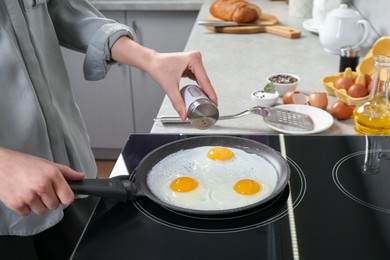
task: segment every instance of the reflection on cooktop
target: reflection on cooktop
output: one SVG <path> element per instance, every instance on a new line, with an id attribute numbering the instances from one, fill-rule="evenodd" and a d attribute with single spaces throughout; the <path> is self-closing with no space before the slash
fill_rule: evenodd
<path id="1" fill-rule="evenodd" d="M 350 154 L 340 159 L 336 164 L 333 169 L 332 175 L 335 182 L 342 192 L 350 198 L 363 205 L 368 207 L 385 213 L 390 214 L 390 161 L 384 158 L 380 162 L 378 170 L 375 174 L 365 174 L 363 170 L 364 163 L 368 153 L 373 153 L 373 150 L 365 150 Z M 390 150 L 384 149 L 380 149 L 381 154 L 390 153 Z"/>

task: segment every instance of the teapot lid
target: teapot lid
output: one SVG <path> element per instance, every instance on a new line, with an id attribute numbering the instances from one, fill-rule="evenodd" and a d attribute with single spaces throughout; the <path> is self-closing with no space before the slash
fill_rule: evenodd
<path id="1" fill-rule="evenodd" d="M 335 17 L 342 18 L 346 18 L 359 17 L 360 15 L 358 12 L 350 8 L 349 8 L 347 4 L 341 4 L 339 7 L 339 8 L 332 10 L 329 14 L 330 16 Z"/>

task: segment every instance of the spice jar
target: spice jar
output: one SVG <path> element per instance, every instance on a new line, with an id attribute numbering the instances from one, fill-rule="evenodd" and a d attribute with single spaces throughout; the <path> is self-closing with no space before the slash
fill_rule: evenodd
<path id="1" fill-rule="evenodd" d="M 195 85 L 188 85 L 179 90 L 185 102 L 187 114 L 187 116 L 191 122 L 192 126 L 196 128 L 204 130 L 209 128 L 215 124 L 219 117 L 219 112 L 216 106 L 210 101 L 206 95 L 202 90 L 202 89 Z"/>
<path id="2" fill-rule="evenodd" d="M 359 46 L 354 46 L 348 45 L 346 46 L 342 46 L 340 49 L 340 57 L 339 72 L 344 72 L 347 67 L 350 67 L 354 72 L 359 62 L 360 48 Z"/>
<path id="3" fill-rule="evenodd" d="M 372 86 L 370 92 L 368 101 L 355 107 L 353 114 L 353 118 L 355 125 L 355 131 L 358 133 L 368 135 L 374 134 L 379 135 L 390 135 L 390 104 L 389 100 L 390 70 L 390 56 L 382 55 L 376 55 L 374 58 L 374 75 L 372 81 Z"/>

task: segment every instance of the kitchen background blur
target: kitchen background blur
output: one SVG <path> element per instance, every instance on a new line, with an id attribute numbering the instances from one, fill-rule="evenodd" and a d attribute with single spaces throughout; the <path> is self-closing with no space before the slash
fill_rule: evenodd
<path id="1" fill-rule="evenodd" d="M 116 160 L 127 138 L 130 133 L 149 133 L 153 124 L 153 120 L 157 115 L 165 94 L 148 75 L 136 69 L 119 64 L 113 65 L 105 80 L 91 82 L 84 80 L 82 70 L 84 55 L 64 48 L 63 52 L 75 95 L 85 120 L 91 139 L 91 145 L 99 166 L 101 176 L 108 176 L 114 162 L 110 160 Z M 152 48 L 160 52 L 172 52 L 184 50 L 188 39 L 195 24 L 199 12 L 204 0 L 126 0 L 119 1 L 101 0 L 90 0 L 104 15 L 134 28 L 137 34 L 138 40 L 142 45 Z M 386 0 L 369 1 L 365 0 L 344 1 L 352 8 L 358 10 L 362 16 L 371 24 L 372 29 L 365 47 L 369 48 L 380 36 L 390 35 L 390 29 L 387 18 L 390 7 L 390 1 Z M 251 2 L 258 3 L 261 7 L 261 2 L 255 0 Z M 289 0 L 293 1 L 303 1 L 308 2 L 308 0 Z M 282 3 L 287 6 L 286 0 Z M 365 55 L 363 50 L 361 56 Z"/>

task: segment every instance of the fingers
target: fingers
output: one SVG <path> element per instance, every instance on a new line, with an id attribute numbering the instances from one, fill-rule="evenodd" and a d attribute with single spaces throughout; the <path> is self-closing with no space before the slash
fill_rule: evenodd
<path id="1" fill-rule="evenodd" d="M 38 215 L 42 215 L 46 211 L 58 208 L 61 204 L 68 205 L 74 201 L 74 195 L 67 182 L 66 179 L 76 180 L 80 180 L 84 178 L 85 174 L 75 171 L 68 167 L 63 165 L 53 163 L 44 159 L 0 147 L 0 202 L 13 211 L 23 216 L 25 216 L 33 212 Z"/>
<path id="2" fill-rule="evenodd" d="M 194 51 L 189 54 L 191 55 L 189 68 L 197 82 L 202 89 L 209 98 L 214 104 L 218 105 L 218 99 L 215 91 L 211 83 L 204 66 L 200 52 L 196 51 Z M 186 74 L 189 75 L 189 73 Z"/>
<path id="3" fill-rule="evenodd" d="M 24 216 L 29 214 L 31 211 L 38 215 L 42 215 L 48 210 L 53 210 L 59 207 L 61 204 L 68 205 L 73 202 L 74 196 L 68 185 L 64 181 L 64 188 L 58 188 L 59 182 L 61 183 L 61 175 L 56 182 L 55 180 L 53 183 L 49 182 L 42 186 L 39 186 L 24 195 L 22 199 L 25 203 L 17 211 L 19 214 Z M 64 193 L 63 190 L 68 188 L 69 190 Z"/>
<path id="4" fill-rule="evenodd" d="M 40 195 L 40 200 L 39 200 L 45 207 L 46 208 L 52 210 L 56 209 L 61 203 L 60 200 L 57 195 L 54 191 L 53 189 L 49 189 L 45 192 L 37 195 Z"/>
<path id="5" fill-rule="evenodd" d="M 85 175 L 84 173 L 78 172 L 74 170 L 67 166 L 59 164 L 55 164 L 58 168 L 61 173 L 61 175 L 53 180 L 53 189 L 61 204 L 67 205 L 71 204 L 74 200 L 74 194 L 70 187 L 69 186 L 66 181 L 66 179 L 75 181 L 84 179 Z"/>
<path id="6" fill-rule="evenodd" d="M 59 170 L 64 178 L 68 180 L 73 180 L 75 181 L 84 179 L 85 175 L 84 173 L 76 171 L 65 165 L 59 164 L 56 163 L 55 165 Z"/>
<path id="7" fill-rule="evenodd" d="M 179 91 L 167 91 L 166 93 L 172 104 L 172 105 L 179 115 L 181 119 L 181 120 L 185 120 L 187 118 L 185 106 L 183 99 Z"/>
<path id="8" fill-rule="evenodd" d="M 187 77 L 197 82 L 200 87 L 215 105 L 218 105 L 218 99 L 213 87 L 204 68 L 201 55 L 199 51 L 190 51 L 192 52 L 168 53 L 157 53 L 157 55 L 153 55 L 153 61 L 148 72 L 152 77 L 164 90 L 171 102 L 174 108 L 177 112 L 182 120 L 185 120 L 187 116 L 184 101 L 179 91 L 179 83 L 182 77 Z"/>
<path id="9" fill-rule="evenodd" d="M 186 77 L 191 79 L 192 80 L 196 81 L 196 77 L 195 76 L 190 70 L 186 70 L 186 72 L 185 70 L 182 77 Z"/>
<path id="10" fill-rule="evenodd" d="M 55 194 L 48 195 L 50 194 L 44 194 L 40 195 L 37 193 L 30 192 L 25 195 L 22 199 L 18 201 L 14 201 L 7 205 L 10 209 L 22 216 L 26 216 L 33 212 L 37 215 L 43 215 L 47 209 L 56 209 L 60 204 L 58 199 Z"/>
<path id="11" fill-rule="evenodd" d="M 49 207 L 47 207 L 42 200 L 42 196 L 41 198 L 38 194 L 36 194 L 31 202 L 29 202 L 29 207 L 35 214 L 39 215 L 43 215 Z M 57 208 L 59 206 L 58 202 L 56 206 L 51 209 L 53 209 Z M 53 203 L 49 202 L 47 202 L 51 205 L 53 205 Z M 50 201 L 53 199 L 49 198 Z M 49 197 L 44 197 L 47 198 Z"/>
<path id="12" fill-rule="evenodd" d="M 17 207 L 17 208 L 6 205 L 9 208 L 14 211 L 18 214 L 22 216 L 26 216 L 30 214 L 31 212 L 31 210 L 29 206 L 28 205 L 20 206 L 22 207 Z"/>
<path id="13" fill-rule="evenodd" d="M 33 212 L 38 215 L 43 215 L 48 210 L 53 210 L 57 208 L 62 204 L 67 205 L 71 204 L 74 200 L 74 194 L 65 180 L 67 178 L 74 180 L 80 180 L 84 178 L 85 174 L 77 172 L 66 166 L 58 164 L 53 164 L 54 167 L 50 167 L 52 171 L 46 172 L 41 174 L 42 179 L 25 191 L 22 192 L 14 198 L 10 198 L 6 206 L 20 215 L 25 216 Z"/>
<path id="14" fill-rule="evenodd" d="M 183 73 L 182 72 L 182 77 L 187 77 L 197 82 L 200 88 L 201 88 L 214 104 L 218 106 L 218 101 L 216 93 L 210 81 L 203 64 L 200 52 L 195 51 L 185 53 L 187 56 L 187 66 Z M 182 120 L 185 120 L 187 116 L 185 109 L 185 105 L 179 91 L 175 91 L 171 92 L 166 92 L 172 104 Z"/>

